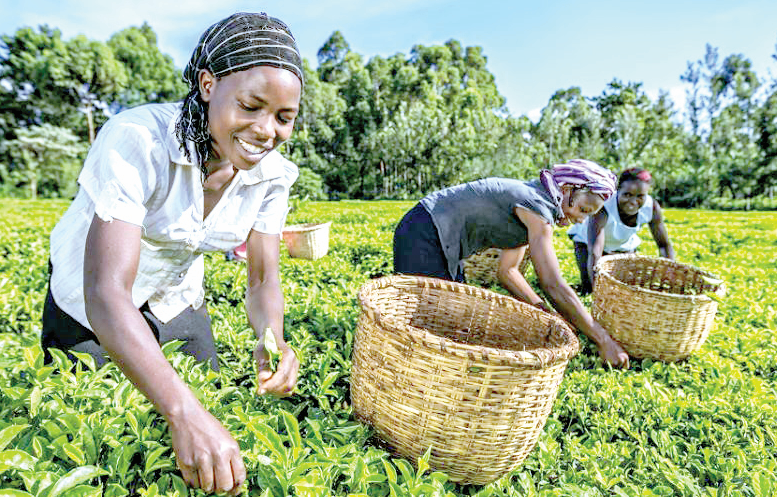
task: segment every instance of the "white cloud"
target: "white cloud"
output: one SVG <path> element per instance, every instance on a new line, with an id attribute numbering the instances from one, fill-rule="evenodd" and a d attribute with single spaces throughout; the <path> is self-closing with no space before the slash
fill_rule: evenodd
<path id="1" fill-rule="evenodd" d="M 525 115 L 532 121 L 532 122 L 536 124 L 539 120 L 541 116 L 541 113 L 543 108 L 536 108 L 531 110 Z"/>

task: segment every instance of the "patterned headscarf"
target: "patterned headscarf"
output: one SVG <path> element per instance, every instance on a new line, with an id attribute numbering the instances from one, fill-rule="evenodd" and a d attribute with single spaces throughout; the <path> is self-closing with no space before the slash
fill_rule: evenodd
<path id="1" fill-rule="evenodd" d="M 183 73 L 183 79 L 189 86 L 189 92 L 183 103 L 182 114 L 176 125 L 176 133 L 183 151 L 188 159 L 197 162 L 204 174 L 207 174 L 205 165 L 210 149 L 210 134 L 208 126 L 207 105 L 200 97 L 198 76 L 201 70 L 206 69 L 218 78 L 257 66 L 265 65 L 290 70 L 305 84 L 302 61 L 295 39 L 287 25 L 278 19 L 268 16 L 264 13 L 237 13 L 214 24 L 203 33 Z M 193 142 L 195 149 L 195 157 L 186 145 L 187 140 Z"/>
<path id="2" fill-rule="evenodd" d="M 592 161 L 580 159 L 574 159 L 562 164 L 555 165 L 549 170 L 541 170 L 540 179 L 542 183 L 554 198 L 560 210 L 563 195 L 560 188 L 565 185 L 570 185 L 576 189 L 586 190 L 598 195 L 606 201 L 616 190 L 616 177 L 612 172 Z"/>

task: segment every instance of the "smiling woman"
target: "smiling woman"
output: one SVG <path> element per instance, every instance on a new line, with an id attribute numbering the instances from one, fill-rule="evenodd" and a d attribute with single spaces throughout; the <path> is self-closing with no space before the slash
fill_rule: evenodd
<path id="1" fill-rule="evenodd" d="M 648 194 L 653 180 L 649 172 L 640 168 L 628 168 L 620 174 L 616 194 L 607 201 L 599 212 L 568 230 L 568 234 L 574 243 L 576 259 L 581 278 L 581 293 L 586 294 L 591 293 L 593 287 L 594 267 L 603 254 L 635 253 L 642 241 L 637 234 L 643 225 L 648 224 L 653 238 L 658 248 L 660 257 L 675 259 L 675 252 L 670 240 L 663 218 L 662 206 Z"/>
<path id="2" fill-rule="evenodd" d="M 164 357 L 159 344 L 174 340 L 184 341 L 182 350 L 217 369 L 218 362 L 208 314 L 203 302 L 204 251 L 226 252 L 246 243 L 248 276 L 246 298 L 247 319 L 259 339 L 253 354 L 257 364 L 259 392 L 289 396 L 296 382 L 300 363 L 283 337 L 284 305 L 279 276 L 280 238 L 288 209 L 289 190 L 299 174 L 296 166 L 275 150 L 290 137 L 300 104 L 303 81 L 302 63 L 294 38 L 286 24 L 265 14 L 238 13 L 216 23 L 203 34 L 183 75 L 191 89 L 182 104 L 147 104 L 115 115 L 101 130 L 79 175 L 79 193 L 51 234 L 51 275 L 43 319 L 42 347 L 90 353 L 100 365 L 112 359 L 169 422 L 177 463 L 187 484 L 211 492 L 237 492 L 245 478 L 245 469 L 238 445 L 221 423 L 205 410 Z M 268 367 L 268 356 L 262 345 L 265 329 L 271 329 L 283 357 L 273 373 Z"/>

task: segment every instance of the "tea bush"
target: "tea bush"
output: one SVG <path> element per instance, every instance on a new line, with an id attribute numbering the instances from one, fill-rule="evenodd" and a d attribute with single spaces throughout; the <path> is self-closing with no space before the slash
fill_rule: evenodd
<path id="1" fill-rule="evenodd" d="M 267 496 L 516 496 L 520 495 L 715 496 L 767 496 L 777 494 L 777 397 L 774 386 L 777 381 L 777 220 L 772 213 L 666 210 L 667 223 L 679 260 L 709 270 L 725 280 L 730 292 L 721 303 L 715 327 L 701 350 L 683 362 L 667 364 L 646 359 L 633 361 L 631 369 L 623 371 L 603 367 L 594 346 L 581 335 L 582 352 L 571 361 L 550 416 L 536 447 L 517 471 L 483 487 L 454 484 L 422 460 L 412 462 L 393 457 L 353 415 L 349 397 L 350 359 L 359 312 L 357 292 L 366 279 L 390 273 L 392 228 L 413 202 L 304 202 L 291 213 L 288 223 L 332 221 L 329 255 L 316 261 L 291 259 L 283 249 L 281 267 L 286 304 L 286 338 L 301 350 L 302 365 L 297 395 L 284 399 L 257 396 L 250 353 L 256 341 L 244 315 L 243 300 L 246 278 L 243 266 L 214 253 L 207 256 L 206 291 L 221 363 L 220 373 L 213 372 L 176 351 L 176 343 L 165 346 L 165 354 L 207 407 L 230 430 L 242 448 L 248 471 L 247 494 Z M 0 238 L 0 496 L 203 495 L 186 488 L 176 469 L 166 423 L 112 363 L 97 370 L 86 355 L 73 369 L 62 353 L 46 366 L 39 346 L 40 318 L 47 280 L 48 234 L 67 206 L 67 201 L 5 201 Z M 564 275 L 572 285 L 579 282 L 571 245 L 561 228 L 554 237 Z M 642 253 L 657 255 L 646 229 Z"/>

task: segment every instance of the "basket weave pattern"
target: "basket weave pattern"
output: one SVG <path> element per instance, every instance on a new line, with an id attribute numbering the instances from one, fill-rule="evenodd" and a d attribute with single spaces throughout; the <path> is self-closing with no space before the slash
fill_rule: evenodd
<path id="1" fill-rule="evenodd" d="M 725 285 L 706 282 L 703 277 L 714 280 L 716 276 L 693 266 L 662 258 L 625 254 L 602 257 L 597 264 L 592 307 L 592 315 L 623 347 L 630 356 L 637 358 L 652 358 L 668 362 L 678 361 L 690 355 L 703 345 L 713 325 L 718 303 L 704 293 L 710 292 L 720 297 L 725 296 Z"/>
<path id="2" fill-rule="evenodd" d="M 577 338 L 567 324 L 559 318 L 503 295 L 476 287 L 420 276 L 393 275 L 367 281 L 359 293 L 362 309 L 354 345 L 351 384 L 351 396 L 355 413 L 359 419 L 373 426 L 378 434 L 397 454 L 414 462 L 431 446 L 430 466 L 449 474 L 451 480 L 463 483 L 485 484 L 499 478 L 520 464 L 535 445 L 553 404 L 568 361 L 580 350 Z"/>
<path id="3" fill-rule="evenodd" d="M 291 257 L 314 260 L 322 257 L 327 254 L 329 245 L 329 232 L 331 221 L 324 223 L 312 223 L 288 226 L 283 229 L 282 237 Z"/>
<path id="4" fill-rule="evenodd" d="M 465 280 L 469 284 L 476 284 L 484 286 L 499 285 L 497 274 L 499 263 L 499 258 L 503 249 L 495 248 L 490 248 L 479 251 L 463 260 L 463 264 Z M 528 245 L 523 258 L 519 263 L 518 268 L 521 273 L 525 274 L 527 267 L 531 262 L 530 251 Z"/>

